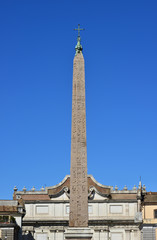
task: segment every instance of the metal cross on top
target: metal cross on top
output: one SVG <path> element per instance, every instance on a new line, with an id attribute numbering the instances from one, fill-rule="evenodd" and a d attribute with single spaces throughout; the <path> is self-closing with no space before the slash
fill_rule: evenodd
<path id="1" fill-rule="evenodd" d="M 80 24 L 78 24 L 78 28 L 73 29 L 77 31 L 78 31 L 78 37 L 80 37 L 80 31 L 82 30 L 86 30 L 84 28 L 80 28 Z"/>

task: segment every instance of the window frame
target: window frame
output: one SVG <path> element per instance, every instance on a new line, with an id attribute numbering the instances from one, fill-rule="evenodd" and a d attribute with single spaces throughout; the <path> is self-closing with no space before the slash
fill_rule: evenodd
<path id="1" fill-rule="evenodd" d="M 157 209 L 154 209 L 154 219 L 157 219 Z"/>

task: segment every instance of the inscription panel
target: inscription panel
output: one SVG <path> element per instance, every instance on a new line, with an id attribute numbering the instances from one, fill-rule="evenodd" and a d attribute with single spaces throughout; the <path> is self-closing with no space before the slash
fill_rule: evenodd
<path id="1" fill-rule="evenodd" d="M 113 214 L 118 214 L 123 213 L 123 206 L 121 205 L 110 205 L 110 213 Z"/>
<path id="2" fill-rule="evenodd" d="M 44 205 L 46 206 L 36 206 L 36 214 L 48 214 L 49 210 L 48 206 Z"/>
<path id="3" fill-rule="evenodd" d="M 111 233 L 111 240 L 123 240 L 123 234 L 121 233 Z"/>

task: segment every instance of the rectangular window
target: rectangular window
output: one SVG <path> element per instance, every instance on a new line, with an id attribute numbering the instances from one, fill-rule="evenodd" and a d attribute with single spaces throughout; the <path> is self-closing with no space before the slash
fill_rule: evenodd
<path id="1" fill-rule="evenodd" d="M 90 204 L 88 207 L 88 212 L 89 214 L 93 213 L 93 208 Z"/>
<path id="2" fill-rule="evenodd" d="M 154 210 L 154 218 L 157 218 L 157 210 Z"/>
<path id="3" fill-rule="evenodd" d="M 70 212 L 70 206 L 66 206 L 66 214 L 69 214 Z"/>

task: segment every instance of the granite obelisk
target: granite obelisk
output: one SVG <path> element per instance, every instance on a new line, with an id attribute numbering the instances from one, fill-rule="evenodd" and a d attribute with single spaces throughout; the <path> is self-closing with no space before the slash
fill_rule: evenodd
<path id="1" fill-rule="evenodd" d="M 71 159 L 70 182 L 70 204 L 69 227 L 65 234 L 66 239 L 80 239 L 87 240 L 91 239 L 92 235 L 91 230 L 88 226 L 88 194 L 87 171 L 87 156 L 86 133 L 86 118 L 85 95 L 85 77 L 84 60 L 82 52 L 83 49 L 81 45 L 80 34 L 80 30 L 80 25 L 78 25 L 78 33 L 77 44 L 75 48 L 76 52 L 73 63 L 73 82 L 72 105 L 72 115 L 71 150 Z"/>
<path id="2" fill-rule="evenodd" d="M 87 176 L 87 157 L 86 134 L 86 121 L 85 98 L 85 79 L 84 60 L 82 52 L 82 47 L 80 41 L 80 36 L 78 36 L 78 40 L 77 44 L 75 48 L 76 52 L 73 63 L 73 83 L 72 106 L 72 121 L 71 144 L 71 160 L 70 183 L 70 210 L 69 227 L 88 227 L 88 199 Z"/>

